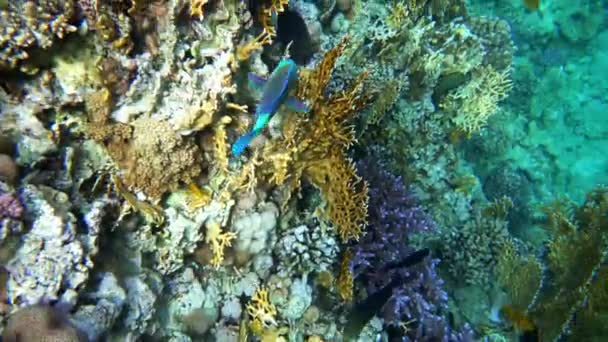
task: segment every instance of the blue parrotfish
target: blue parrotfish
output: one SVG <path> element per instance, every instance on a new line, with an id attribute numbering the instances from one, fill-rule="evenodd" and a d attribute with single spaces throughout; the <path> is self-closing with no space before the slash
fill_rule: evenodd
<path id="1" fill-rule="evenodd" d="M 253 138 L 259 135 L 277 111 L 281 105 L 285 104 L 291 111 L 307 113 L 309 108 L 305 104 L 289 94 L 292 89 L 296 86 L 298 78 L 297 67 L 295 63 L 292 59 L 282 59 L 267 79 L 253 73 L 248 74 L 249 87 L 253 90 L 261 93 L 255 112 L 255 120 L 254 125 L 250 132 L 238 138 L 232 146 L 232 152 L 234 156 L 239 156 L 251 142 Z"/>

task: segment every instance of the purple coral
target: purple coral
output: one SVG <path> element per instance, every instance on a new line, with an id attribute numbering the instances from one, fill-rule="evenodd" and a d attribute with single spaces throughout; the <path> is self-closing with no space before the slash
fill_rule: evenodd
<path id="1" fill-rule="evenodd" d="M 463 333 L 453 332 L 443 315 L 447 309 L 447 293 L 442 289 L 443 281 L 436 273 L 436 266 L 440 260 L 428 258 L 415 266 L 387 269 L 386 265 L 402 260 L 417 250 L 410 243 L 411 233 L 431 231 L 436 226 L 432 220 L 418 204 L 416 198 L 408 189 L 401 178 L 393 175 L 376 159 L 368 157 L 358 163 L 359 174 L 368 182 L 369 190 L 368 228 L 366 233 L 353 248 L 354 256 L 352 263 L 353 272 L 356 282 L 371 294 L 388 284 L 399 274 L 405 281 L 394 289 L 391 297 L 382 309 L 382 315 L 387 324 L 396 326 L 405 322 L 407 329 L 405 338 L 418 341 L 435 340 L 450 341 L 471 340 L 470 332 L 467 327 Z"/>
<path id="2" fill-rule="evenodd" d="M 7 218 L 20 219 L 23 212 L 23 208 L 17 197 L 12 193 L 0 193 L 0 219 Z"/>

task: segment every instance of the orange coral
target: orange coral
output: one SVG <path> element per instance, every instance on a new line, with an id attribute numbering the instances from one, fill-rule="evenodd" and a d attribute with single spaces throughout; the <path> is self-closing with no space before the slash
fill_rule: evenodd
<path id="1" fill-rule="evenodd" d="M 365 100 L 359 93 L 365 74 L 361 75 L 349 89 L 326 98 L 324 92 L 337 58 L 342 54 L 348 40 L 346 38 L 340 45 L 328 52 L 317 68 L 311 71 L 302 71 L 297 96 L 306 99 L 310 105 L 310 112 L 307 117 L 299 115 L 291 115 L 286 118 L 283 131 L 284 139 L 267 145 L 264 153 L 266 162 L 270 160 L 272 173 L 271 179 L 280 184 L 287 182 L 294 190 L 298 188 L 301 176 L 308 178 L 321 192 L 327 204 L 324 212 L 327 218 L 335 225 L 342 240 L 358 239 L 366 223 L 368 194 L 367 185 L 357 176 L 353 163 L 345 156 L 345 151 L 355 140 L 353 127 L 347 123 L 351 116 L 364 106 Z"/>
<path id="2" fill-rule="evenodd" d="M 259 19 L 262 25 L 263 29 L 262 33 L 255 38 L 236 48 L 236 58 L 240 61 L 244 61 L 248 59 L 254 51 L 261 49 L 265 45 L 271 44 L 276 34 L 276 30 L 271 22 L 274 15 L 284 12 L 289 0 L 272 0 L 270 4 L 262 9 L 259 14 Z"/>
<path id="3" fill-rule="evenodd" d="M 231 246 L 232 242 L 236 237 L 236 234 L 232 232 L 222 232 L 220 224 L 216 222 L 211 222 L 206 224 L 207 232 L 206 230 L 205 242 L 210 245 L 213 255 L 210 263 L 214 268 L 219 268 L 224 259 L 224 249 Z"/>
<path id="4" fill-rule="evenodd" d="M 268 290 L 264 288 L 257 289 L 252 298 L 250 303 L 246 305 L 247 311 L 252 320 L 252 323 L 257 325 L 263 328 L 268 328 L 277 325 L 276 319 L 277 311 L 275 305 L 270 302 L 268 298 Z"/>
<path id="5" fill-rule="evenodd" d="M 204 16 L 204 6 L 207 4 L 208 0 L 191 0 L 190 3 L 190 13 L 192 17 L 194 17 L 198 18 L 202 20 Z"/>
<path id="6" fill-rule="evenodd" d="M 153 200 L 158 200 L 165 192 L 176 190 L 181 183 L 189 184 L 201 172 L 200 163 L 200 152 L 192 139 L 185 138 L 176 133 L 168 123 L 143 117 L 136 119 L 132 125 L 111 122 L 109 118 L 111 106 L 111 93 L 105 88 L 88 96 L 86 103 L 89 119 L 85 130 L 88 136 L 97 142 L 105 146 L 109 154 L 122 170 L 121 180 L 128 187 L 142 191 Z"/>
<path id="7" fill-rule="evenodd" d="M 350 269 L 350 263 L 352 259 L 353 255 L 351 250 L 347 249 L 343 254 L 342 259 L 340 263 L 339 271 L 337 279 L 337 287 L 338 293 L 343 301 L 348 301 L 352 300 L 353 296 L 353 290 L 354 282 L 352 273 Z"/>

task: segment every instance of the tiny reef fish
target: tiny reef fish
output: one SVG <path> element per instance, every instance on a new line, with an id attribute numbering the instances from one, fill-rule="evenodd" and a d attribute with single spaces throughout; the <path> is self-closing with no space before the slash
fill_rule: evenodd
<path id="1" fill-rule="evenodd" d="M 360 333 L 365 325 L 372 319 L 374 315 L 378 314 L 383 307 L 393 294 L 393 289 L 406 283 L 412 279 L 405 279 L 401 274 L 396 273 L 393 280 L 386 285 L 363 300 L 355 304 L 352 310 L 346 316 L 346 326 L 344 330 L 344 335 L 345 341 L 354 341 Z M 414 252 L 400 260 L 389 264 L 381 269 L 382 272 L 387 272 L 395 268 L 407 268 L 421 263 L 430 253 L 428 247 Z"/>
<path id="2" fill-rule="evenodd" d="M 306 104 L 289 95 L 289 92 L 294 89 L 298 79 L 298 75 L 296 63 L 291 58 L 287 58 L 280 61 L 280 62 L 267 79 L 253 73 L 248 74 L 249 87 L 253 90 L 257 90 L 261 95 L 255 111 L 255 120 L 254 125 L 250 132 L 238 138 L 232 146 L 232 152 L 234 156 L 239 156 L 250 143 L 252 139 L 261 133 L 280 106 L 284 104 L 292 111 L 305 113 L 309 111 Z"/>
<path id="3" fill-rule="evenodd" d="M 536 342 L 540 341 L 540 334 L 539 330 L 536 325 L 525 312 L 516 308 L 511 305 L 504 305 L 500 310 L 501 315 L 509 322 L 510 322 L 519 334 L 519 342 Z"/>
<path id="4" fill-rule="evenodd" d="M 531 11 L 535 11 L 540 9 L 540 0 L 523 0 L 524 5 L 527 9 Z"/>

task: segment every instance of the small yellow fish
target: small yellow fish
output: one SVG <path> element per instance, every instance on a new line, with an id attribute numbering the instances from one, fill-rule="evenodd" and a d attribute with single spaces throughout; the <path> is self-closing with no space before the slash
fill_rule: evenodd
<path id="1" fill-rule="evenodd" d="M 527 9 L 531 11 L 535 11 L 540 9 L 540 0 L 523 0 L 524 5 Z"/>
<path id="2" fill-rule="evenodd" d="M 501 308 L 500 312 L 504 318 L 512 324 L 517 330 L 522 331 L 531 331 L 535 329 L 535 326 L 531 319 L 523 312 L 520 310 L 515 308 L 511 305 L 506 305 Z"/>

